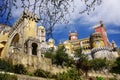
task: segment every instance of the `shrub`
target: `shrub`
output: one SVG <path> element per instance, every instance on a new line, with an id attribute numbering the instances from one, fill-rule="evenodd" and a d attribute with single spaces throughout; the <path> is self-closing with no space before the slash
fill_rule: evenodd
<path id="1" fill-rule="evenodd" d="M 61 73 L 57 74 L 57 76 L 56 80 L 81 80 L 80 76 L 78 74 L 77 70 L 73 68 L 71 69 L 70 69 L 66 72 Z"/>
<path id="2" fill-rule="evenodd" d="M 98 77 L 97 75 L 96 80 L 106 80 L 102 77 Z"/>
<path id="3" fill-rule="evenodd" d="M 2 59 L 0 59 L 0 69 L 6 71 L 12 72 L 13 71 L 13 67 L 12 62 L 9 61 L 9 62 Z"/>
<path id="4" fill-rule="evenodd" d="M 0 72 L 0 80 L 17 80 L 17 76 L 13 75 L 5 74 L 1 74 Z"/>
<path id="5" fill-rule="evenodd" d="M 14 66 L 14 72 L 20 74 L 26 74 L 27 72 L 26 68 L 23 66 L 25 65 L 19 64 L 15 65 Z"/>
<path id="6" fill-rule="evenodd" d="M 45 71 L 41 69 L 37 69 L 34 73 L 35 76 L 47 78 L 55 78 L 57 76 L 55 75 L 54 75 L 47 71 Z"/>

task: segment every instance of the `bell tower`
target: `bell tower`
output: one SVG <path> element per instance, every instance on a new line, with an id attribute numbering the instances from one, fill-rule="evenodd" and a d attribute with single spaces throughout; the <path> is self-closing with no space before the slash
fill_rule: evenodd
<path id="1" fill-rule="evenodd" d="M 73 32 L 69 32 L 69 40 L 77 40 L 78 39 L 78 35 L 77 31 Z"/>

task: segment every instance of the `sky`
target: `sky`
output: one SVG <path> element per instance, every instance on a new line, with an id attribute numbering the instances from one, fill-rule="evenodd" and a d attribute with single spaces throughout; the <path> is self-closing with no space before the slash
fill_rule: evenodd
<path id="1" fill-rule="evenodd" d="M 102 20 L 104 25 L 106 28 L 109 41 L 112 42 L 112 40 L 114 40 L 118 46 L 119 48 L 120 46 L 120 4 L 119 6 L 120 0 L 103 0 L 101 5 L 100 6 L 96 6 L 94 11 L 91 11 L 89 14 L 89 15 L 85 13 L 83 14 L 79 14 L 77 11 L 84 9 L 83 7 L 84 5 L 82 6 L 78 4 L 81 4 L 80 0 L 74 0 L 77 1 L 73 4 L 75 4 L 75 7 L 76 11 L 75 12 L 71 14 L 70 21 L 70 23 L 65 25 L 58 25 L 54 31 L 54 37 L 57 43 L 60 42 L 57 40 L 63 40 L 63 41 L 67 39 L 68 39 L 68 35 L 69 31 L 70 31 L 74 30 L 78 32 L 78 38 L 80 39 L 88 37 L 94 32 L 93 26 L 99 24 L 99 20 L 100 21 Z"/>
<path id="2" fill-rule="evenodd" d="M 120 0 L 102 0 L 102 1 L 101 5 L 97 6 L 95 6 L 95 10 L 94 11 L 90 11 L 89 14 L 89 16 L 87 13 L 79 14 L 79 11 L 81 11 L 85 9 L 85 6 L 83 0 L 74 0 L 74 3 L 72 3 L 71 2 L 72 7 L 70 7 L 69 8 L 70 12 L 70 16 L 65 17 L 69 20 L 69 23 L 67 24 L 58 24 L 56 25 L 54 30 L 53 33 L 53 37 L 55 40 L 56 44 L 58 44 L 60 40 L 61 41 L 68 40 L 68 35 L 69 31 L 77 31 L 78 33 L 78 38 L 80 39 L 88 37 L 94 32 L 93 26 L 99 24 L 99 20 L 100 21 L 102 20 L 105 27 L 106 27 L 107 31 L 108 38 L 111 43 L 113 39 L 120 48 L 120 4 L 119 6 Z M 19 17 L 23 10 L 24 9 L 16 9 L 16 11 L 13 7 L 12 12 L 14 14 L 12 19 L 10 20 L 13 22 L 15 22 L 18 17 Z M 73 8 L 71 8 L 74 7 L 74 12 L 72 12 Z M 19 4 L 22 4 L 20 3 L 19 2 L 18 0 L 18 3 Z M 39 23 L 38 26 L 40 26 Z"/>

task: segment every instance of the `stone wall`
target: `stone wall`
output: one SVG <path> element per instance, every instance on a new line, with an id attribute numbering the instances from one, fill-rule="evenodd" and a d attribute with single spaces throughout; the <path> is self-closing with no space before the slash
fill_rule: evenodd
<path id="1" fill-rule="evenodd" d="M 55 79 L 43 78 L 39 77 L 35 77 L 24 75 L 17 75 L 18 80 L 53 80 Z"/>
<path id="2" fill-rule="evenodd" d="M 23 64 L 28 70 L 28 71 L 32 72 L 37 69 L 39 69 L 39 68 L 44 70 L 47 71 L 48 71 L 55 74 L 61 72 L 66 71 L 66 69 L 64 68 L 58 67 L 54 65 L 52 65 L 51 59 L 46 58 L 42 57 L 39 57 L 34 55 L 30 55 L 23 53 L 14 53 L 10 55 L 9 54 L 9 59 L 12 60 L 13 64 Z"/>
<path id="3" fill-rule="evenodd" d="M 23 75 L 12 73 L 8 72 L 0 71 L 0 73 L 5 74 L 13 75 L 17 76 L 17 80 L 55 80 L 53 79 L 45 78 L 32 76 L 27 75 Z"/>

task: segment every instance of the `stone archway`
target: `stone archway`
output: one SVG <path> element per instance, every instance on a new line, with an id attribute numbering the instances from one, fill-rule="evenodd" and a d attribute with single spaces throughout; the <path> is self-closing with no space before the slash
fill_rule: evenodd
<path id="1" fill-rule="evenodd" d="M 37 53 L 38 45 L 36 43 L 32 43 L 32 55 L 37 55 Z"/>
<path id="2" fill-rule="evenodd" d="M 16 34 L 15 35 L 12 39 L 11 41 L 11 45 L 16 46 L 20 43 L 19 42 L 20 37 L 18 33 Z"/>

